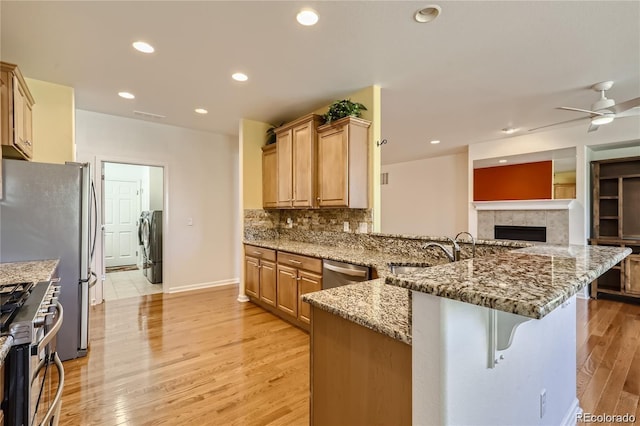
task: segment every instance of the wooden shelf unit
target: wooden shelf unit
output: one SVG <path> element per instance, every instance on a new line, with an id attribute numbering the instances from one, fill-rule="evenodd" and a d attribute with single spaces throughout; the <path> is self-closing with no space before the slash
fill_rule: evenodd
<path id="1" fill-rule="evenodd" d="M 591 244 L 627 247 L 632 249 L 631 255 L 593 282 L 591 292 L 592 297 L 597 298 L 598 293 L 618 295 L 636 299 L 640 297 L 640 214 L 640 157 L 630 157 L 618 159 L 594 161 L 591 163 L 592 179 L 592 233 Z"/>

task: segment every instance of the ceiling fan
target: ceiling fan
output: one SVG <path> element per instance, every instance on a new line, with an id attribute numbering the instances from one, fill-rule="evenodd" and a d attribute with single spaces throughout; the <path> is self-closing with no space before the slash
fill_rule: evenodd
<path id="1" fill-rule="evenodd" d="M 605 92 L 613 87 L 614 81 L 604 81 L 593 85 L 591 89 L 600 93 L 600 99 L 593 103 L 590 110 L 571 107 L 558 107 L 558 109 L 573 111 L 589 114 L 589 117 L 582 117 L 539 127 L 528 130 L 533 131 L 561 124 L 583 120 L 590 119 L 590 125 L 587 132 L 592 132 L 597 130 L 602 125 L 611 123 L 615 118 L 619 118 L 636 115 L 640 115 L 640 109 L 633 109 L 640 106 L 640 97 L 629 100 L 618 104 L 612 99 L 607 98 Z"/>

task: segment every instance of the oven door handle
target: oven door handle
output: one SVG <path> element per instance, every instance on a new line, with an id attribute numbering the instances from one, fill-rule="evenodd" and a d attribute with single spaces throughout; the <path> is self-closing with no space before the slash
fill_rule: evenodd
<path id="1" fill-rule="evenodd" d="M 51 424 L 57 424 L 57 419 L 59 416 L 61 405 L 61 399 L 64 387 L 65 372 L 64 371 L 63 365 L 56 351 L 53 354 L 53 360 L 57 370 L 58 374 L 58 387 L 53 401 L 39 426 L 47 426 Z M 51 421 L 53 418 L 53 423 Z"/>
<path id="2" fill-rule="evenodd" d="M 37 350 L 39 354 L 50 342 L 55 336 L 61 327 L 63 320 L 63 310 L 62 305 L 57 301 L 55 307 L 58 312 L 57 319 L 51 328 L 39 343 Z"/>

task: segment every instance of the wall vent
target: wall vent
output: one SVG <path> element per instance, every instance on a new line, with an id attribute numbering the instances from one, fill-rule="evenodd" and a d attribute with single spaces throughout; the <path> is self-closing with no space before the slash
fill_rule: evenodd
<path id="1" fill-rule="evenodd" d="M 147 112 L 139 111 L 133 111 L 133 114 L 142 117 L 150 119 L 156 119 L 158 120 L 166 118 L 166 116 Z"/>
<path id="2" fill-rule="evenodd" d="M 380 184 L 383 185 L 388 185 L 388 181 L 389 175 L 388 177 L 389 173 L 387 172 L 383 173 L 381 173 Z"/>

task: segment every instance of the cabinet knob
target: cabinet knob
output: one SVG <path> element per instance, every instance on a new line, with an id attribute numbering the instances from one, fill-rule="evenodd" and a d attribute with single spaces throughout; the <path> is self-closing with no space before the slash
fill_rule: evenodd
<path id="1" fill-rule="evenodd" d="M 317 197 L 317 201 L 322 201 L 320 197 Z"/>
<path id="2" fill-rule="evenodd" d="M 29 140 L 25 140 L 25 142 L 28 146 L 32 146 L 32 144 Z"/>

